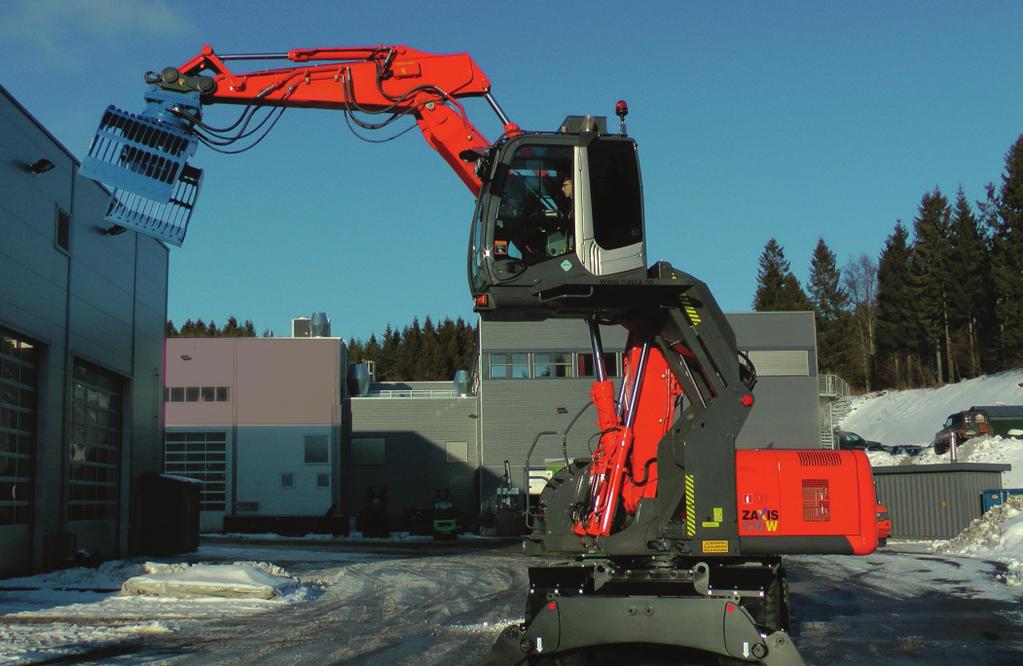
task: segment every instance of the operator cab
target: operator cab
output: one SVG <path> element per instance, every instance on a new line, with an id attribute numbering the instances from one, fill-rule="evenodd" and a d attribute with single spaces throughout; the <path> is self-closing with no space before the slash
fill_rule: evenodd
<path id="1" fill-rule="evenodd" d="M 557 133 L 523 133 L 498 143 L 478 165 L 483 182 L 475 211 L 469 250 L 469 280 L 478 313 L 496 320 L 507 317 L 541 319 L 593 308 L 599 285 L 615 279 L 646 277 L 642 189 L 635 141 L 623 135 L 608 135 L 605 118 L 569 116 Z"/>

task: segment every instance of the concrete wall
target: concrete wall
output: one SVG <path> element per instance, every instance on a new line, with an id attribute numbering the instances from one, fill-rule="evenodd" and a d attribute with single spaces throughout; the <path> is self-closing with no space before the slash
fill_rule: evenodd
<path id="1" fill-rule="evenodd" d="M 325 463 L 308 464 L 304 462 L 305 436 L 326 436 L 331 454 L 336 449 L 339 430 L 330 426 L 306 426 L 284 427 L 262 426 L 258 427 L 238 427 L 233 443 L 233 458 L 236 462 L 233 477 L 235 515 L 288 516 L 323 516 L 333 505 L 331 486 L 321 487 L 317 486 L 317 476 L 321 474 L 331 475 L 333 456 Z M 238 511 L 239 503 L 258 503 L 258 511 Z M 293 485 L 289 488 L 282 487 L 281 474 L 293 474 Z"/>
<path id="2" fill-rule="evenodd" d="M 364 506 L 369 486 L 386 486 L 389 499 L 389 511 L 396 519 L 407 509 L 432 507 L 435 489 L 448 488 L 456 508 L 467 514 L 475 514 L 479 503 L 476 479 L 479 458 L 477 433 L 478 421 L 478 405 L 473 397 L 459 398 L 352 398 L 351 403 L 352 438 L 384 438 L 386 450 L 385 465 L 348 464 L 348 505 L 353 516 Z M 467 442 L 467 459 L 463 462 L 448 460 L 445 442 Z"/>
<path id="3" fill-rule="evenodd" d="M 47 555 L 43 546 L 57 534 L 75 533 L 78 546 L 105 557 L 126 555 L 130 549 L 129 521 L 133 481 L 143 472 L 159 469 L 162 426 L 160 404 L 163 328 L 166 317 L 167 249 L 160 242 L 128 232 L 115 237 L 103 234 L 108 195 L 98 184 L 77 176 L 77 161 L 0 87 L 0 216 L 0 326 L 41 346 L 38 379 L 36 473 L 33 491 L 34 517 L 32 526 L 0 527 L 0 575 L 42 568 Z M 120 512 L 116 521 L 66 521 L 67 437 L 65 420 L 68 379 L 65 369 L 78 357 L 122 377 L 124 390 Z M 69 250 L 56 246 L 56 218 L 58 209 L 71 214 Z M 28 172 L 24 166 L 41 158 L 52 160 L 56 168 L 40 175 Z"/>

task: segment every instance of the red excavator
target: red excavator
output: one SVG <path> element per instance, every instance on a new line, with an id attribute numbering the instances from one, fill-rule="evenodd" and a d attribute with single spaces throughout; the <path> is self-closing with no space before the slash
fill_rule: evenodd
<path id="1" fill-rule="evenodd" d="M 626 102 L 615 105 L 620 127 L 612 132 L 602 116 L 569 116 L 553 131 L 524 131 L 510 120 L 492 96 L 490 81 L 467 54 L 437 55 L 401 46 L 301 49 L 281 53 L 222 55 L 207 47 L 180 66 L 147 73 L 146 111 L 137 115 L 110 106 L 80 171 L 114 187 L 107 220 L 181 245 L 202 183 L 202 172 L 187 162 L 200 144 L 221 152 L 240 152 L 260 141 L 289 107 L 339 109 L 353 129 L 381 130 L 407 115 L 476 197 L 468 251 L 468 276 L 475 309 L 484 320 L 578 319 L 589 326 L 596 377 L 591 393 L 598 417 L 599 443 L 591 457 L 571 459 L 545 485 L 538 502 L 528 507 L 526 549 L 534 557 L 523 622 L 503 629 L 487 659 L 493 664 L 585 662 L 595 654 L 618 661 L 660 656 L 674 663 L 701 654 L 743 662 L 802 664 L 787 633 L 789 596 L 782 554 L 870 554 L 878 544 L 877 505 L 869 463 L 863 452 L 820 450 L 736 450 L 735 440 L 754 402 L 756 373 L 705 283 L 663 261 L 647 266 L 642 189 L 636 142 L 625 132 Z M 599 325 L 620 325 L 628 330 L 623 377 L 616 387 L 605 369 Z M 459 99 L 484 97 L 505 130 L 496 141 L 488 141 L 469 121 Z M 205 106 L 230 103 L 244 107 L 234 124 L 217 128 L 202 120 Z M 280 69 L 232 72 L 228 62 L 284 60 Z"/>

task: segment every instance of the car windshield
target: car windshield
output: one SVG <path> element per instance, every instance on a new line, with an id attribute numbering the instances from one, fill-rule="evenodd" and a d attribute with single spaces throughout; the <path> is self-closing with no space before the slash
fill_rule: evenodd
<path id="1" fill-rule="evenodd" d="M 854 433 L 849 433 L 847 436 L 848 441 L 853 442 L 855 442 L 862 441 L 861 437 Z"/>

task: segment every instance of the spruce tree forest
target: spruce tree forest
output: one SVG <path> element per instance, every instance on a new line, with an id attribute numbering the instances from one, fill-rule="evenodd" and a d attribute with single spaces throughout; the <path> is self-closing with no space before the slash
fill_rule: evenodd
<path id="1" fill-rule="evenodd" d="M 753 307 L 756 311 L 815 311 L 819 373 L 840 375 L 856 390 L 934 386 L 1010 368 L 1023 367 L 1023 134 L 1008 151 L 1000 183 L 987 185 L 984 198 L 972 205 L 962 187 L 951 197 L 936 188 L 922 195 L 911 226 L 897 220 L 877 259 L 862 253 L 840 267 L 836 254 L 821 237 L 812 253 L 805 289 L 793 272 L 781 245 L 771 237 L 760 256 Z M 400 330 L 389 325 L 380 337 L 347 341 L 352 362 L 374 361 L 379 381 L 451 380 L 456 370 L 473 367 L 476 329 L 461 319 L 446 319 L 437 326 L 428 315 L 421 324 L 418 317 Z M 253 321 L 229 317 L 225 325 L 188 320 L 178 329 L 168 320 L 167 336 L 228 337 L 256 337 Z"/>
<path id="2" fill-rule="evenodd" d="M 819 373 L 840 375 L 858 390 L 934 386 L 1010 368 L 1023 367 L 1023 134 L 1008 151 L 1000 184 L 988 184 L 984 198 L 973 207 L 961 187 L 951 198 L 937 188 L 923 194 L 910 228 L 897 220 L 876 261 L 864 253 L 839 267 L 835 253 L 821 237 L 811 256 L 805 291 L 795 276 L 780 244 L 772 237 L 760 257 L 753 308 L 758 311 L 813 310 L 816 318 Z"/>

